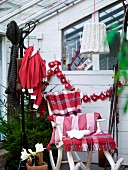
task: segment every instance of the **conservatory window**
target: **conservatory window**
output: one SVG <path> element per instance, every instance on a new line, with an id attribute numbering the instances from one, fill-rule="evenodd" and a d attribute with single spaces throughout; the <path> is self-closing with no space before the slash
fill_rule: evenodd
<path id="1" fill-rule="evenodd" d="M 99 22 L 101 22 L 105 24 L 108 32 L 115 30 L 117 31 L 112 43 L 110 44 L 109 45 L 110 49 L 110 53 L 108 54 L 99 55 L 99 64 L 100 70 L 113 70 L 113 64 L 114 66 L 117 62 L 117 59 L 118 53 L 120 49 L 120 37 L 122 30 L 122 26 L 124 15 L 124 11 L 122 3 L 117 3 L 113 5 L 103 9 L 99 11 Z M 115 24 L 116 24 L 118 25 L 113 30 L 111 26 Z"/>
<path id="2" fill-rule="evenodd" d="M 113 66 L 117 63 L 117 58 L 120 48 L 120 41 L 121 37 L 123 20 L 124 16 L 124 11 L 123 7 L 122 2 L 118 2 L 106 7 L 102 9 L 97 12 L 97 21 L 102 22 L 100 23 L 105 23 L 107 30 L 107 32 L 114 31 L 116 30 L 116 34 L 112 44 L 109 44 L 110 49 L 110 53 L 108 54 L 103 54 L 95 56 L 96 55 L 89 56 L 90 58 L 93 62 L 93 66 L 88 69 L 91 70 L 113 70 Z M 86 55 L 85 57 L 83 54 L 79 54 L 80 43 L 80 39 L 82 35 L 83 27 L 86 21 L 87 22 L 91 22 L 92 19 L 94 17 L 92 13 L 92 17 L 91 16 L 87 17 L 79 22 L 72 25 L 64 29 L 63 30 L 63 37 L 62 60 L 62 69 L 65 70 L 77 70 L 77 65 L 82 65 L 82 63 L 84 63 L 88 56 Z M 117 27 L 113 29 L 110 27 L 115 24 L 117 24 Z"/>
<path id="3" fill-rule="evenodd" d="M 69 27 L 64 29 L 63 32 L 63 45 L 62 54 L 63 52 L 62 58 L 63 56 L 62 61 L 62 69 L 66 71 L 67 70 L 72 70 L 70 71 L 76 70 L 77 66 L 79 66 L 83 64 L 84 63 L 88 56 L 84 56 L 84 55 L 79 53 L 80 45 L 80 40 L 82 35 L 83 27 L 86 21 L 87 22 L 91 22 L 91 16 L 89 17 L 87 17 L 79 22 L 70 26 Z M 88 68 L 91 69 L 92 69 L 92 67 Z"/>

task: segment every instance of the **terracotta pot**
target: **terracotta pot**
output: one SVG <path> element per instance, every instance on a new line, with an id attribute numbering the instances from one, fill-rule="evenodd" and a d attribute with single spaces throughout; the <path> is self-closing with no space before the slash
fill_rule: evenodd
<path id="1" fill-rule="evenodd" d="M 48 166 L 45 162 L 44 165 L 36 166 L 30 166 L 26 163 L 27 170 L 48 170 Z"/>

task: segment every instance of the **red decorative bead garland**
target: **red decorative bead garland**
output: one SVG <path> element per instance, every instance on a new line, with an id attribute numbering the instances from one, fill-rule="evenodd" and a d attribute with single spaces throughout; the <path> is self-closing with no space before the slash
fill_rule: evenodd
<path id="1" fill-rule="evenodd" d="M 48 80 L 49 81 L 52 75 L 56 74 L 56 75 L 60 80 L 60 81 L 64 86 L 65 84 L 65 89 L 70 90 L 72 91 L 76 89 L 71 83 L 71 82 L 67 80 L 65 76 L 62 72 L 59 67 L 62 64 L 59 61 L 55 60 L 56 61 L 49 62 L 48 65 L 50 68 L 47 72 L 47 76 Z M 86 94 L 85 96 L 84 94 L 82 100 L 86 103 L 91 102 L 91 100 L 95 102 L 100 99 L 100 100 L 104 101 L 106 99 L 111 97 L 111 91 L 112 93 L 111 89 L 107 89 L 109 90 L 105 90 L 107 91 L 103 93 L 102 91 L 99 95 L 96 95 L 95 93 L 89 96 Z M 45 84 L 48 85 L 48 83 Z"/>

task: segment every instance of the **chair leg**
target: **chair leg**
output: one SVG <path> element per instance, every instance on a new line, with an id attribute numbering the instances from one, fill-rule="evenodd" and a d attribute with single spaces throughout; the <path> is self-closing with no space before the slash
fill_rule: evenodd
<path id="1" fill-rule="evenodd" d="M 92 159 L 92 151 L 88 151 L 88 157 L 86 166 L 86 170 L 90 170 L 91 163 Z"/>
<path id="2" fill-rule="evenodd" d="M 74 159 L 79 160 L 80 160 L 80 158 L 77 152 L 74 151 L 73 154 Z M 84 170 L 86 169 L 86 167 L 83 163 L 82 161 L 80 164 L 80 167 Z"/>
<path id="3" fill-rule="evenodd" d="M 111 170 L 118 170 L 122 163 L 124 159 L 122 158 L 121 158 L 115 163 L 110 153 L 109 152 L 104 150 L 104 153 L 111 167 Z"/>
<path id="4" fill-rule="evenodd" d="M 67 156 L 69 164 L 70 170 L 79 170 L 80 164 L 81 163 L 77 163 L 75 166 L 73 159 L 72 154 L 71 152 L 67 152 Z"/>
<path id="5" fill-rule="evenodd" d="M 52 170 L 55 170 L 55 163 L 53 157 L 52 150 L 49 150 L 49 154 L 51 166 L 52 166 Z"/>
<path id="6" fill-rule="evenodd" d="M 82 161 L 80 164 L 80 167 L 84 170 L 90 170 L 91 163 L 92 159 L 92 151 L 90 151 L 89 150 L 88 155 L 86 166 L 85 166 Z M 73 157 L 78 160 L 80 160 L 80 158 L 78 154 L 76 153 L 78 152 L 73 152 Z"/>
<path id="7" fill-rule="evenodd" d="M 67 157 L 69 164 L 70 170 L 74 170 L 75 165 L 73 160 L 71 152 L 67 152 Z"/>
<path id="8" fill-rule="evenodd" d="M 63 148 L 61 147 L 62 148 L 58 148 L 58 155 L 56 167 L 55 164 L 52 152 L 52 150 L 49 151 L 50 160 L 52 168 L 52 170 L 60 170 L 61 163 L 62 159 L 62 154 Z"/>
<path id="9" fill-rule="evenodd" d="M 56 170 L 60 170 L 61 163 L 62 159 L 62 154 L 63 148 L 61 147 L 59 148 L 58 149 L 58 158 L 57 159 Z"/>

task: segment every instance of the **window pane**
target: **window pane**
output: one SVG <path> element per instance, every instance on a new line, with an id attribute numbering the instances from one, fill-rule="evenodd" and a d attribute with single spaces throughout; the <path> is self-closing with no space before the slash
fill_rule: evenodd
<path id="1" fill-rule="evenodd" d="M 117 24 L 117 27 L 115 28 L 113 28 L 114 32 L 116 30 L 117 32 L 114 39 L 113 40 L 112 44 L 109 44 L 110 50 L 110 54 L 100 55 L 99 59 L 100 65 L 100 70 L 113 70 L 113 64 L 114 66 L 117 62 L 117 57 L 120 47 L 120 36 L 122 31 L 122 27 L 124 15 L 124 11 L 122 3 L 117 3 L 113 5 L 103 9 L 99 11 L 99 21 L 105 24 L 108 32 L 113 30 L 111 26 L 115 24 Z"/>
<path id="2" fill-rule="evenodd" d="M 76 70 L 76 66 L 78 66 L 82 64 L 87 58 L 87 56 L 83 56 L 85 55 L 79 53 L 80 45 L 80 39 L 82 35 L 83 29 L 83 25 L 84 27 L 85 22 L 91 22 L 91 17 L 88 17 L 75 24 L 69 27 L 64 29 L 63 32 L 63 53 L 62 58 L 63 56 L 62 61 L 63 61 L 62 68 L 64 70 Z"/>
<path id="3" fill-rule="evenodd" d="M 0 36 L 0 80 L 2 80 L 2 38 Z M 0 100 L 1 98 L 1 94 L 2 96 L 1 91 L 1 85 L 3 84 L 0 84 Z M 2 83 L 2 82 L 1 81 L 1 83 Z"/>

